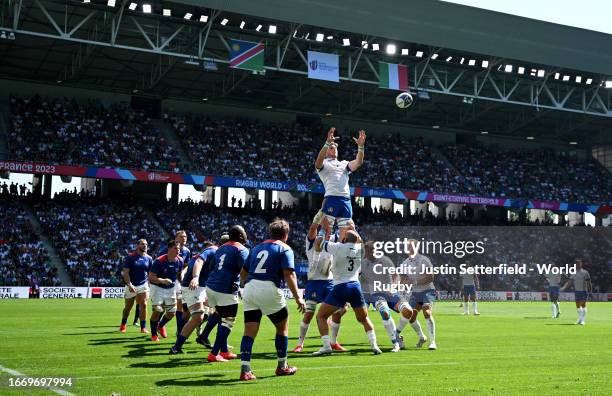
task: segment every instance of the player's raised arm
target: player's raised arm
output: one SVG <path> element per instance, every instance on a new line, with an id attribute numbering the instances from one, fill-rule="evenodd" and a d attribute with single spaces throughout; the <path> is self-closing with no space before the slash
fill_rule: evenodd
<path id="1" fill-rule="evenodd" d="M 349 167 L 352 173 L 358 169 L 362 166 L 364 159 L 365 142 L 366 138 L 366 134 L 364 130 L 359 130 L 359 138 L 352 138 L 358 146 L 358 150 L 357 155 L 355 159 L 349 162 Z"/>
<path id="2" fill-rule="evenodd" d="M 327 155 L 328 148 L 333 144 L 337 137 L 334 137 L 335 127 L 331 127 L 328 132 L 326 141 L 324 145 L 319 152 L 315 162 L 315 166 L 317 170 L 322 169 L 324 161 Z"/>

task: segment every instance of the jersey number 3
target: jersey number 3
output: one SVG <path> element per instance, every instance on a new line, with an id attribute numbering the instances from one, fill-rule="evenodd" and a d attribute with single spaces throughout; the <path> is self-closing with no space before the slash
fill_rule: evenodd
<path id="1" fill-rule="evenodd" d="M 269 255 L 269 252 L 265 250 L 261 250 L 256 256 L 259 261 L 255 269 L 254 273 L 258 274 L 265 273 L 266 273 L 266 269 L 263 268 L 264 265 Z"/>
<path id="2" fill-rule="evenodd" d="M 354 269 L 354 259 L 348 259 L 349 265 L 347 269 L 349 271 L 353 271 Z"/>

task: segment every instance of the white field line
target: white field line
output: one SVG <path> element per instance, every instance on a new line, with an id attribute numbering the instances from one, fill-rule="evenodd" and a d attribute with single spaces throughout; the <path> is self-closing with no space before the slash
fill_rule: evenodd
<path id="1" fill-rule="evenodd" d="M 230 370 L 202 371 L 167 372 L 159 371 L 152 373 L 118 375 L 98 376 L 91 376 L 77 377 L 78 380 L 90 380 L 110 378 L 119 378 L 124 377 L 128 378 L 133 377 L 144 377 L 155 376 L 162 377 L 188 375 L 212 375 L 219 374 L 236 373 L 240 368 Z M 299 368 L 300 371 L 329 370 L 347 368 L 378 368 L 387 367 L 410 366 L 431 366 L 454 365 L 460 364 L 459 362 L 434 362 L 430 363 L 405 363 L 383 364 L 346 365 L 309 367 Z M 274 371 L 276 368 L 263 368 L 261 369 L 256 369 L 256 371 Z"/>
<path id="2" fill-rule="evenodd" d="M 42 388 L 44 388 L 63 396 L 76 396 L 75 394 L 53 386 L 46 386 Z M 7 368 L 0 365 L 0 371 L 5 372 L 13 376 L 26 377 L 30 377 L 18 371 Z M 22 388 L 26 390 L 27 387 Z"/>

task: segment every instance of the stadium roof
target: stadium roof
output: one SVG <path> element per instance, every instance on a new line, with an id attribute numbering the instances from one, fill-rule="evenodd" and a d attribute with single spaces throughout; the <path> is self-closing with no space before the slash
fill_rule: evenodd
<path id="1" fill-rule="evenodd" d="M 590 72 L 612 75 L 612 35 L 461 5 L 429 0 L 386 0 L 382 1 L 360 0 L 336 1 L 306 0 L 174 0 L 174 2 L 229 11 L 244 14 L 350 32 L 364 33 L 372 36 L 419 43 L 475 53 L 484 54 Z"/>
<path id="2" fill-rule="evenodd" d="M 612 142 L 610 127 L 612 116 L 612 91 L 603 82 L 612 79 L 612 53 L 603 49 L 612 47 L 612 36 L 448 3 L 421 0 L 373 2 L 357 0 L 351 2 L 207 0 L 150 1 L 152 9 L 146 14 L 141 1 L 106 1 L 39 0 L 34 2 L 2 2 L 0 12 L 0 78 L 28 80 L 150 97 L 200 101 L 208 99 L 208 103 L 282 109 L 298 112 L 400 123 L 404 125 L 510 136 L 523 139 L 534 135 L 538 141 L 574 142 L 587 145 Z M 378 61 L 408 65 L 410 88 L 417 100 L 409 110 L 400 110 L 393 105 L 397 91 L 378 88 Z M 231 37 L 265 43 L 265 74 L 228 68 L 228 41 Z M 307 79 L 306 50 L 337 53 L 340 57 L 340 83 Z M 397 45 L 397 54 L 385 54 L 385 46 L 391 42 Z M 171 10 L 171 16 L 163 16 L 163 9 Z M 269 33 L 270 24 L 276 27 L 276 33 Z M 351 45 L 342 45 L 345 38 Z"/>

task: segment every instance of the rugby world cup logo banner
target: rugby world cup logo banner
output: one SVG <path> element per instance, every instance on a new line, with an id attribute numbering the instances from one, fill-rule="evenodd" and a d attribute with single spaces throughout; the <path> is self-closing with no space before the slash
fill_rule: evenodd
<path id="1" fill-rule="evenodd" d="M 308 78 L 330 81 L 339 82 L 339 56 L 335 54 L 317 52 L 315 51 L 308 51 Z"/>

